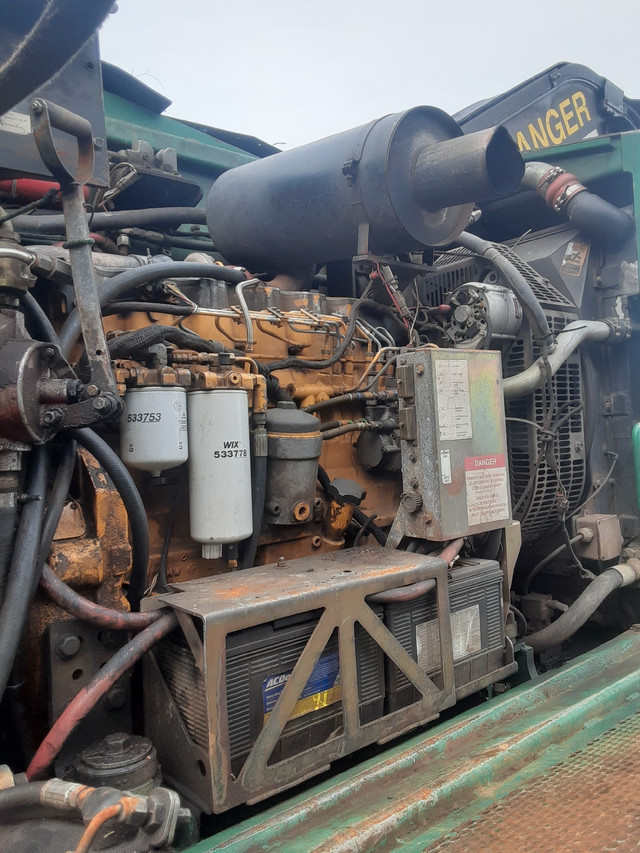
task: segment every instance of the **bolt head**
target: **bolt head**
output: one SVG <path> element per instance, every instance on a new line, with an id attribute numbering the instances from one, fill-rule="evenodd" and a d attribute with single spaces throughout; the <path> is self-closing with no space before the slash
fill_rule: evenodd
<path id="1" fill-rule="evenodd" d="M 109 734 L 104 738 L 104 742 L 108 747 L 111 752 L 118 753 L 123 753 L 128 751 L 131 745 L 131 738 L 126 732 L 118 732 Z"/>
<path id="2" fill-rule="evenodd" d="M 58 641 L 56 645 L 56 653 L 61 660 L 68 660 L 74 657 L 79 652 L 82 642 L 79 636 L 70 633 L 68 634 L 64 634 Z"/>
<path id="3" fill-rule="evenodd" d="M 58 423 L 62 418 L 62 412 L 58 409 L 50 409 L 45 411 L 42 417 L 43 424 L 47 426 L 52 426 Z"/>
<path id="4" fill-rule="evenodd" d="M 121 708 L 126 704 L 127 698 L 126 688 L 116 685 L 106 694 L 106 704 L 110 710 L 116 710 Z"/>

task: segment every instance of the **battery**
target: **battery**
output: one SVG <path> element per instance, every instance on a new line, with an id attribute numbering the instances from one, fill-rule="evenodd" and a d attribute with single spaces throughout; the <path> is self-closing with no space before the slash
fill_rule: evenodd
<path id="1" fill-rule="evenodd" d="M 318 622 L 321 614 L 314 611 L 263 624 L 227 635 L 226 662 L 226 685 L 231 771 L 237 775 L 264 726 Z M 343 720 L 337 634 L 335 630 L 316 664 L 267 763 L 274 764 L 324 742 L 342 728 Z M 159 648 L 159 665 L 169 689 L 181 712 L 184 724 L 195 742 L 205 744 L 207 737 L 206 701 L 194 695 L 194 688 L 204 690 L 204 683 L 197 677 L 193 658 L 188 648 L 166 641 Z M 356 626 L 355 634 L 360 723 L 365 724 L 382 716 L 384 711 L 384 656 L 379 646 L 360 626 Z M 187 671 L 192 671 L 191 686 L 187 695 L 185 677 Z M 382 606 L 372 608 L 380 620 L 383 615 Z"/>
<path id="2" fill-rule="evenodd" d="M 466 558 L 451 570 L 448 588 L 450 609 L 456 695 L 458 699 L 491 682 L 494 672 L 498 681 L 504 675 L 503 668 L 512 660 L 505 646 L 502 594 L 502 571 L 496 561 Z M 384 605 L 384 624 L 436 684 L 440 684 L 441 654 L 436 595 L 434 590 L 412 601 Z M 417 701 L 421 695 L 398 667 L 387 659 L 385 663 L 386 696 L 384 713 L 389 713 Z"/>

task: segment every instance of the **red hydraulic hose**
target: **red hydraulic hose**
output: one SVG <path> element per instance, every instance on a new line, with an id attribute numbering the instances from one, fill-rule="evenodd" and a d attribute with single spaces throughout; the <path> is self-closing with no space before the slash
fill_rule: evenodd
<path id="1" fill-rule="evenodd" d="M 61 750 L 70 735 L 98 702 L 131 667 L 150 649 L 160 640 L 177 627 L 178 621 L 175 613 L 168 613 L 139 633 L 136 637 L 114 654 L 93 679 L 74 698 L 62 713 L 42 742 L 27 769 L 27 776 L 30 781 L 42 777 Z"/>
<path id="2" fill-rule="evenodd" d="M 143 612 L 136 612 L 120 611 L 94 603 L 80 595 L 66 585 L 46 563 L 43 568 L 39 584 L 50 600 L 69 613 L 79 619 L 109 630 L 139 631 L 156 622 L 162 615 L 164 611 L 158 610 Z"/>
<path id="3" fill-rule="evenodd" d="M 394 603 L 412 601 L 426 594 L 435 588 L 437 582 L 433 577 L 407 586 L 386 590 L 367 596 L 367 603 Z M 464 543 L 464 538 L 458 538 L 448 543 L 436 557 L 445 560 L 448 566 L 455 560 Z"/>

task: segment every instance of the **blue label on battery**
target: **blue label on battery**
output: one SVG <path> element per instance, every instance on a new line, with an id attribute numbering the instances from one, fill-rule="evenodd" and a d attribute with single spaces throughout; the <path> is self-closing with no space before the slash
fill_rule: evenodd
<path id="1" fill-rule="evenodd" d="M 332 652 L 319 658 L 291 714 L 289 719 L 294 719 L 339 701 L 342 695 L 340 682 L 339 657 L 338 652 Z M 293 669 L 270 676 L 262 684 L 263 712 L 265 721 L 276 705 L 277 701 L 290 677 Z"/>

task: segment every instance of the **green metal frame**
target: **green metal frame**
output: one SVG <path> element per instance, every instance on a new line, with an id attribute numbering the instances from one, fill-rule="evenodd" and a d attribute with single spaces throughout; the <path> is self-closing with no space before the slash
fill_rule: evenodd
<path id="1" fill-rule="evenodd" d="M 440 724 L 365 762 L 289 800 L 191 847 L 188 853 L 246 853 L 250 852 L 307 853 L 311 850 L 386 852 L 396 850 L 421 852 L 501 798 L 575 753 L 634 713 L 640 713 L 640 633 L 632 630 L 550 674 L 513 690 L 457 717 L 454 722 Z"/>
<path id="2" fill-rule="evenodd" d="M 179 121 L 149 110 L 105 90 L 104 97 L 106 117 L 107 144 L 110 150 L 129 149 L 135 140 L 144 138 L 156 151 L 165 148 L 175 148 L 178 153 L 178 168 L 183 178 L 198 182 L 203 188 L 203 200 L 200 206 L 204 206 L 210 186 L 220 174 L 229 169 L 253 161 L 257 157 L 212 137 Z"/>

